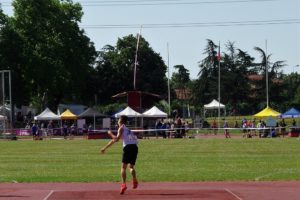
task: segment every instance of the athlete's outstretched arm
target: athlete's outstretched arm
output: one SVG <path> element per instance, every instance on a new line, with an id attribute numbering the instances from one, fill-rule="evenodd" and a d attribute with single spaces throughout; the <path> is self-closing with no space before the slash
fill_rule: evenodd
<path id="1" fill-rule="evenodd" d="M 110 140 L 106 146 L 101 149 L 101 153 L 105 153 L 106 149 L 113 145 L 116 141 L 113 139 L 111 140 Z"/>
<path id="2" fill-rule="evenodd" d="M 117 136 L 116 136 L 112 133 L 113 132 L 109 130 L 107 134 L 113 139 L 116 139 Z"/>
<path id="3" fill-rule="evenodd" d="M 112 141 L 111 139 L 106 146 L 101 149 L 101 153 L 105 153 L 106 149 L 113 145 L 115 143 L 119 141 L 122 136 L 123 131 L 123 127 L 121 127 L 118 129 L 118 133 L 117 136 L 113 135 L 111 131 L 108 132 L 108 134 L 112 137 Z"/>

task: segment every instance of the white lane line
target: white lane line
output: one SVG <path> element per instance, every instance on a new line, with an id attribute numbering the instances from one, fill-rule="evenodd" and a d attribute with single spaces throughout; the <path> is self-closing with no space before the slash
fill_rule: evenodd
<path id="1" fill-rule="evenodd" d="M 48 199 L 54 192 L 54 190 L 51 190 L 49 193 L 43 200 L 48 200 Z"/>
<path id="2" fill-rule="evenodd" d="M 243 199 L 234 193 L 230 190 L 225 188 L 225 190 L 239 200 L 243 200 Z"/>

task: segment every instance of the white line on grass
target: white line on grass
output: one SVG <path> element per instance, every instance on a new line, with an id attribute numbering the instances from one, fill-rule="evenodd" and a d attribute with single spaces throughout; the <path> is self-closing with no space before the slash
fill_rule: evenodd
<path id="1" fill-rule="evenodd" d="M 243 200 L 243 199 L 234 193 L 230 190 L 225 188 L 225 190 L 239 200 Z"/>
<path id="2" fill-rule="evenodd" d="M 286 173 L 290 174 L 295 173 L 299 173 L 299 169 L 291 168 L 289 169 L 279 169 L 271 173 L 263 174 L 265 175 L 259 176 L 254 178 L 255 181 L 259 181 L 264 178 L 272 176 L 278 174 Z"/>
<path id="3" fill-rule="evenodd" d="M 253 180 L 258 181 L 263 178 L 268 177 L 274 174 L 277 174 L 275 172 L 273 173 L 269 173 L 255 178 L 255 179 Z"/>
<path id="4" fill-rule="evenodd" d="M 49 193 L 43 200 L 48 200 L 48 199 L 54 192 L 54 190 L 51 190 Z"/>

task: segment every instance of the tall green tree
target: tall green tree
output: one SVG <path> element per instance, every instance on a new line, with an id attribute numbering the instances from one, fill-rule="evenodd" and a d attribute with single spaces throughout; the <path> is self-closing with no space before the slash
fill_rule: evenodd
<path id="1" fill-rule="evenodd" d="M 186 88 L 190 80 L 190 75 L 189 70 L 188 70 L 182 65 L 176 65 L 175 64 L 174 69 L 178 71 L 173 73 L 171 79 L 173 88 L 175 89 L 180 88 Z"/>
<path id="2" fill-rule="evenodd" d="M 87 85 L 85 84 L 94 63 L 96 52 L 93 44 L 85 34 L 83 30 L 79 28 L 79 23 L 83 14 L 80 4 L 69 1 L 50 0 L 46 1 L 40 0 L 16 0 L 13 2 L 14 10 L 13 23 L 14 29 L 23 42 L 22 53 L 26 59 L 24 63 L 19 63 L 23 69 L 26 83 L 25 87 L 28 92 L 28 96 L 39 101 L 42 105 L 55 106 L 62 101 L 82 103 L 84 96 L 83 94 Z"/>
<path id="3" fill-rule="evenodd" d="M 98 62 L 96 68 L 98 89 L 97 93 L 103 103 L 109 103 L 112 101 L 111 96 L 115 95 L 116 93 L 133 90 L 134 68 L 135 57 L 137 38 L 131 35 L 118 39 L 116 46 L 106 45 L 99 54 Z M 136 90 L 154 93 L 167 96 L 167 83 L 165 75 L 166 71 L 166 66 L 160 55 L 153 50 L 145 39 L 142 36 L 140 39 L 138 53 L 138 61 L 136 79 Z"/>
<path id="4" fill-rule="evenodd" d="M 173 111 L 174 109 L 178 111 L 180 113 L 176 113 L 183 117 L 187 117 L 187 109 L 184 108 L 190 103 L 191 91 L 191 83 L 189 70 L 188 70 L 183 66 L 185 65 L 175 65 L 174 68 L 178 72 L 173 72 L 171 79 L 171 86 L 172 90 L 171 95 L 172 93 L 171 99 L 173 99 L 172 107 Z M 176 97 L 175 94 L 179 95 L 179 99 L 177 95 Z"/>
<path id="5" fill-rule="evenodd" d="M 221 73 L 221 100 L 227 104 L 230 109 L 228 113 L 237 114 L 242 114 L 246 111 L 244 106 L 243 106 L 245 102 L 249 102 L 249 95 L 251 87 L 247 78 L 247 76 L 250 72 L 252 65 L 252 61 L 255 59 L 245 52 L 235 47 L 235 43 L 228 41 L 225 45 L 225 51 L 227 52 L 223 53 Z"/>
<path id="6" fill-rule="evenodd" d="M 9 17 L 4 14 L 0 8 L 0 47 L 1 45 L 0 52 L 0 70 L 11 70 L 12 82 L 11 86 L 12 88 L 12 102 L 19 106 L 23 104 L 27 105 L 29 104 L 28 97 L 28 91 L 25 86 L 27 84 L 24 76 L 25 72 L 25 68 L 21 65 L 26 62 L 26 58 L 23 54 L 22 50 L 24 47 L 24 43 L 22 39 L 19 35 L 15 30 L 13 24 L 12 18 Z"/>
<path id="7" fill-rule="evenodd" d="M 283 88 L 282 80 L 283 78 L 283 73 L 281 69 L 286 65 L 284 61 L 275 61 L 273 64 L 271 61 L 271 54 L 267 55 L 265 51 L 259 47 L 254 47 L 255 50 L 260 54 L 261 60 L 261 61 L 255 64 L 255 68 L 257 73 L 263 77 L 260 82 L 258 80 L 255 87 L 259 90 L 256 91 L 258 95 L 257 96 L 257 100 L 261 102 L 261 108 L 265 106 L 266 106 L 266 85 L 267 87 L 266 80 L 266 73 L 268 73 L 268 87 L 269 103 L 271 106 L 275 106 L 275 108 L 279 108 L 281 103 L 284 101 L 284 97 L 280 95 Z"/>
<path id="8" fill-rule="evenodd" d="M 207 56 L 201 61 L 199 65 L 200 69 L 198 76 L 199 77 L 194 85 L 193 90 L 193 100 L 194 104 L 202 105 L 209 102 L 212 98 L 216 99 L 218 95 L 218 86 L 217 88 L 218 82 L 217 83 L 218 79 L 217 80 L 218 74 L 218 65 L 216 57 L 217 53 L 216 48 L 217 50 L 217 45 L 211 40 L 207 39 L 207 44 L 205 48 L 203 54 Z"/>
<path id="9" fill-rule="evenodd" d="M 228 112 L 233 114 L 242 113 L 248 111 L 245 109 L 244 102 L 248 102 L 249 98 L 250 85 L 247 79 L 247 75 L 250 73 L 252 65 L 253 59 L 250 55 L 243 51 L 235 47 L 234 42 L 228 41 L 225 46 L 225 52 L 222 53 L 220 63 L 220 82 L 221 82 L 220 86 L 221 102 L 227 105 Z M 193 83 L 193 93 L 197 95 L 194 98 L 194 103 L 198 102 L 197 103 L 201 105 L 208 103 L 213 99 L 218 99 L 218 89 L 219 63 L 217 59 L 217 54 L 216 50 L 218 46 L 214 44 L 212 40 L 207 40 L 207 45 L 204 50 L 205 58 L 201 61 L 199 66 L 200 68 L 199 78 Z"/>
<path id="10" fill-rule="evenodd" d="M 300 74 L 296 73 L 292 73 L 283 77 L 283 88 L 280 93 L 282 93 L 280 95 L 284 97 L 284 101 L 282 101 L 281 106 L 282 104 L 281 110 L 286 110 L 292 107 L 300 108 Z"/>

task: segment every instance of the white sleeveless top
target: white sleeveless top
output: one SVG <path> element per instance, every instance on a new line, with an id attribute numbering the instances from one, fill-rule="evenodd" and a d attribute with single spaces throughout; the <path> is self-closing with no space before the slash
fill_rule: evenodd
<path id="1" fill-rule="evenodd" d="M 123 126 L 123 147 L 127 146 L 125 145 L 134 144 L 138 144 L 137 136 L 124 125 Z"/>

